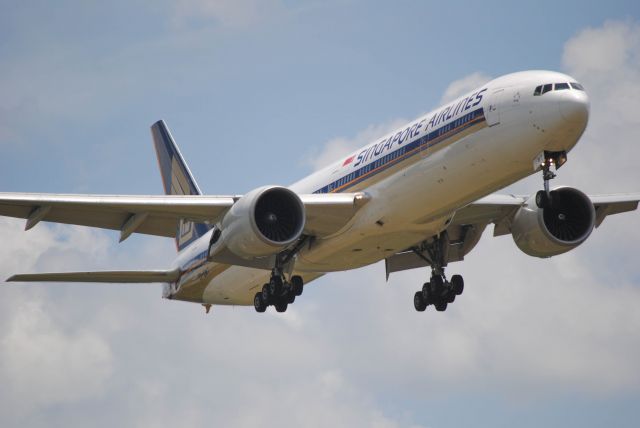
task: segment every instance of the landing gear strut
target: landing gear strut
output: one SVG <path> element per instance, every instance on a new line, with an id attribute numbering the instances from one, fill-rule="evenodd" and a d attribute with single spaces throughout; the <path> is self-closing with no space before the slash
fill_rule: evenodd
<path id="1" fill-rule="evenodd" d="M 434 305 L 437 311 L 445 311 L 448 305 L 454 302 L 456 297 L 462 294 L 464 287 L 464 282 L 461 275 L 452 275 L 450 282 L 447 279 L 444 272 L 448 259 L 449 238 L 446 231 L 434 237 L 431 241 L 413 249 L 416 254 L 430 264 L 431 268 L 431 277 L 429 282 L 424 283 L 422 289 L 417 291 L 414 296 L 414 306 L 416 310 L 422 312 L 430 305 Z"/>
<path id="2" fill-rule="evenodd" d="M 296 297 L 300 296 L 303 291 L 304 285 L 302 277 L 298 275 L 292 275 L 287 282 L 284 272 L 285 268 L 292 260 L 295 255 L 303 246 L 306 241 L 306 237 L 299 241 L 297 245 L 287 252 L 279 255 L 276 259 L 276 266 L 272 269 L 269 282 L 263 285 L 262 290 L 257 292 L 254 297 L 254 307 L 257 312 L 265 312 L 266 308 L 271 305 L 275 306 L 277 312 L 285 312 L 290 304 L 294 303 Z"/>
<path id="3" fill-rule="evenodd" d="M 565 151 L 557 152 L 553 152 L 545 151 L 536 159 L 536 163 L 539 162 L 543 173 L 543 184 L 544 190 L 537 191 L 535 200 L 537 206 L 542 209 L 550 207 L 552 204 L 552 198 L 549 187 L 549 181 L 557 176 L 555 173 L 551 171 L 551 167 L 555 167 L 556 171 L 567 161 L 567 156 Z"/>

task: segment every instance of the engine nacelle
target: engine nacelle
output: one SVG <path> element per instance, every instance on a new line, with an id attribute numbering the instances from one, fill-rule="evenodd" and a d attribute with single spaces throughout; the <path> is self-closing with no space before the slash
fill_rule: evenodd
<path id="1" fill-rule="evenodd" d="M 535 195 L 529 198 L 523 207 L 519 208 L 513 220 L 511 230 L 514 241 L 520 250 L 531 256 L 546 258 L 564 253 L 578 246 L 588 238 L 594 228 L 595 220 L 595 209 L 589 198 L 582 192 L 576 189 L 568 187 L 561 187 L 551 191 L 551 207 L 542 209 L 537 207 L 535 200 Z"/>
<path id="2" fill-rule="evenodd" d="M 223 219 L 220 225 L 222 232 L 220 241 L 226 249 L 238 256 L 248 259 L 267 256 L 275 254 L 294 242 L 301 236 L 305 225 L 305 208 L 298 195 L 287 188 L 275 186 L 266 186 L 254 190 L 241 197 L 230 209 Z"/>

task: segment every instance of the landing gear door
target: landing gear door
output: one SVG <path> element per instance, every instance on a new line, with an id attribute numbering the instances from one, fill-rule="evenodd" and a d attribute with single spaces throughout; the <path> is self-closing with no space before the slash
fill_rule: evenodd
<path id="1" fill-rule="evenodd" d="M 488 126 L 494 126 L 500 124 L 500 116 L 501 102 L 504 95 L 504 87 L 499 89 L 495 89 L 490 95 L 484 111 L 486 120 Z"/>

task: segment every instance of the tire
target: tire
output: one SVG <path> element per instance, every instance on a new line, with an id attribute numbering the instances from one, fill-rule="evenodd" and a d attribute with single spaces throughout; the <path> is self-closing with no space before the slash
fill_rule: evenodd
<path id="1" fill-rule="evenodd" d="M 256 311 L 260 313 L 265 312 L 267 306 L 264 302 L 261 291 L 255 294 L 254 299 L 254 307 Z"/>
<path id="2" fill-rule="evenodd" d="M 263 301 L 267 307 L 270 303 L 270 295 L 269 284 L 264 284 L 263 288 L 262 289 L 262 295 Z"/>
<path id="3" fill-rule="evenodd" d="M 302 294 L 303 290 L 303 280 L 301 276 L 296 275 L 291 278 L 291 285 L 292 285 L 295 296 L 299 296 Z"/>
<path id="4" fill-rule="evenodd" d="M 464 281 L 462 276 L 460 275 L 453 275 L 451 279 L 451 284 L 453 292 L 454 291 L 456 295 L 460 295 L 463 293 L 464 287 Z"/>
<path id="5" fill-rule="evenodd" d="M 414 306 L 417 312 L 422 312 L 426 309 L 427 305 L 424 299 L 422 291 L 417 291 L 414 296 Z"/>
<path id="6" fill-rule="evenodd" d="M 451 289 L 446 295 L 446 302 L 449 304 L 454 302 L 455 300 L 456 295 Z"/>
<path id="7" fill-rule="evenodd" d="M 550 203 L 549 199 L 545 191 L 541 190 L 536 193 L 535 199 L 536 205 L 539 208 L 544 209 L 548 207 L 549 207 Z"/>
<path id="8" fill-rule="evenodd" d="M 275 304 L 276 311 L 279 312 L 286 312 L 288 305 L 289 304 L 285 301 L 283 302 L 279 302 Z"/>
<path id="9" fill-rule="evenodd" d="M 428 306 L 433 303 L 432 300 L 432 295 L 431 286 L 429 282 L 423 284 L 422 290 L 423 298 L 426 305 L 427 306 Z"/>
<path id="10" fill-rule="evenodd" d="M 436 275 L 431 277 L 431 288 L 435 293 L 440 294 L 442 291 L 444 287 L 444 281 L 441 275 Z"/>
<path id="11" fill-rule="evenodd" d="M 434 304 L 436 310 L 440 312 L 442 312 L 446 310 L 447 306 L 447 301 L 441 301 L 439 302 Z"/>
<path id="12" fill-rule="evenodd" d="M 423 284 L 422 291 L 423 295 L 425 298 L 429 296 L 431 293 L 430 287 L 430 283 L 428 282 L 427 282 Z"/>
<path id="13" fill-rule="evenodd" d="M 295 302 L 296 296 L 294 293 L 289 293 L 287 296 L 287 303 L 289 304 L 293 304 Z"/>
<path id="14" fill-rule="evenodd" d="M 271 296 L 277 296 L 280 292 L 282 290 L 283 282 L 282 278 L 278 276 L 273 276 L 275 277 L 272 277 L 269 283 L 269 292 Z"/>

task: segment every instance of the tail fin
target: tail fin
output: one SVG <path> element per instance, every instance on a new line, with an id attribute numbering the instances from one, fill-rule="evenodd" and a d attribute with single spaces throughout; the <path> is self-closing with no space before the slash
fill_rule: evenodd
<path id="1" fill-rule="evenodd" d="M 163 120 L 161 120 L 152 125 L 151 130 L 165 192 L 168 195 L 201 195 L 202 193 L 178 148 L 169 130 Z M 210 229 L 209 225 L 201 223 L 197 223 L 181 220 L 176 235 L 176 245 L 179 252 L 195 240 L 207 233 Z"/>

